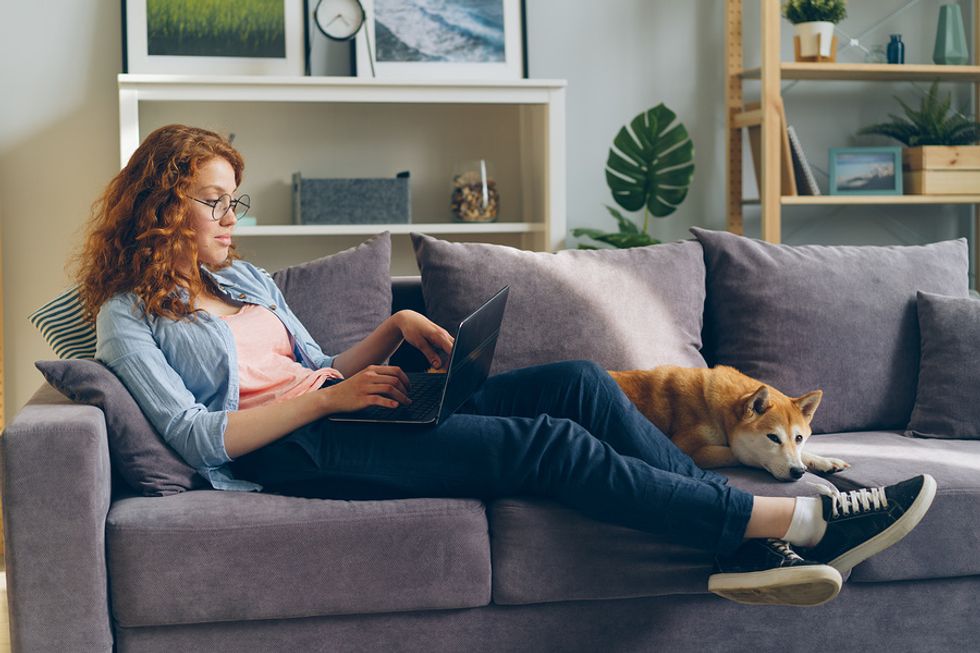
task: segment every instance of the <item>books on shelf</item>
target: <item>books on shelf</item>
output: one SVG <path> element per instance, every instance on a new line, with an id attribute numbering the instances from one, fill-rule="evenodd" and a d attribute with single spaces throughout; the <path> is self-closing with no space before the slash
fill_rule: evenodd
<path id="1" fill-rule="evenodd" d="M 779 111 L 781 122 L 781 163 L 780 167 L 781 177 L 781 196 L 797 196 L 797 183 L 792 163 L 792 156 L 785 116 L 782 103 L 779 102 Z M 761 126 L 757 124 L 747 127 L 749 143 L 752 154 L 757 184 L 760 184 L 761 174 Z M 760 108 L 760 102 L 745 103 L 744 111 L 752 111 Z"/>
<path id="2" fill-rule="evenodd" d="M 808 196 L 822 195 L 820 189 L 794 128 L 787 124 L 782 104 L 780 102 L 779 111 L 781 123 L 781 196 L 803 195 Z M 748 136 L 757 183 L 761 175 L 761 127 L 757 125 L 748 126 Z M 744 111 L 751 111 L 759 108 L 759 102 L 745 104 Z"/>
<path id="3" fill-rule="evenodd" d="M 817 183 L 794 128 L 788 125 L 786 129 L 791 152 L 793 170 L 797 188 L 800 195 L 820 195 L 821 191 Z"/>

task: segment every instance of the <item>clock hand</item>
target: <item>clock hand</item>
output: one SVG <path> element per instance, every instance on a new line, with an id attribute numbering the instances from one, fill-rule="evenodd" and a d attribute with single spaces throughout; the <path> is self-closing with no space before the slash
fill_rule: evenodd
<path id="1" fill-rule="evenodd" d="M 326 28 L 330 27 L 337 19 L 344 19 L 346 23 L 347 22 L 344 18 L 342 14 L 339 13 L 327 23 L 325 27 Z"/>

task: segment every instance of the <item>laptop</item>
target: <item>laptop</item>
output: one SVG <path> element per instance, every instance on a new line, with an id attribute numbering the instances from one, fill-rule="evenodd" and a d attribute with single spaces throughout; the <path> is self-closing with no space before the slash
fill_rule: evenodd
<path id="1" fill-rule="evenodd" d="M 449 417 L 482 386 L 489 374 L 510 287 L 505 286 L 461 322 L 456 333 L 446 372 L 442 373 L 417 372 L 407 373 L 410 384 L 408 395 L 412 403 L 392 408 L 373 406 L 354 412 L 330 414 L 328 420 L 343 422 L 374 422 L 435 425 Z"/>

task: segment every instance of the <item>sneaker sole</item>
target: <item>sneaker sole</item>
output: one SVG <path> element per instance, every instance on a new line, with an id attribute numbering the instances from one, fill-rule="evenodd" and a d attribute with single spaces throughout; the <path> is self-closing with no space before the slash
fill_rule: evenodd
<path id="1" fill-rule="evenodd" d="M 931 475 L 925 474 L 922 488 L 919 494 L 906 512 L 893 524 L 882 532 L 859 545 L 847 551 L 827 563 L 844 575 L 861 562 L 893 545 L 902 539 L 917 526 L 930 507 L 936 494 L 937 484 Z"/>
<path id="2" fill-rule="evenodd" d="M 842 587 L 842 577 L 835 568 L 825 565 L 809 565 L 802 567 L 788 567 L 755 572 L 735 573 L 718 573 L 709 577 L 708 590 L 717 595 L 740 604 L 757 605 L 818 606 L 836 597 Z"/>

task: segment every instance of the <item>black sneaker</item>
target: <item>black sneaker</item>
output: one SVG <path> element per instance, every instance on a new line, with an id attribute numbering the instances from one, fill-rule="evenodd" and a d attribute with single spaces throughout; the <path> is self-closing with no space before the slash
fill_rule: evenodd
<path id="1" fill-rule="evenodd" d="M 724 598 L 743 604 L 762 605 L 816 606 L 835 598 L 841 589 L 842 581 L 840 573 L 832 567 L 810 560 L 806 560 L 792 550 L 788 543 L 777 539 L 749 539 L 730 557 L 716 559 L 717 573 L 710 576 L 708 586 L 709 591 Z"/>
<path id="2" fill-rule="evenodd" d="M 822 489 L 823 517 L 828 522 L 826 533 L 815 547 L 799 550 L 806 557 L 826 563 L 844 574 L 856 565 L 899 541 L 917 525 L 931 505 L 936 493 L 936 483 L 933 477 L 926 474 L 886 487 L 864 488 L 843 493 L 827 487 Z"/>

